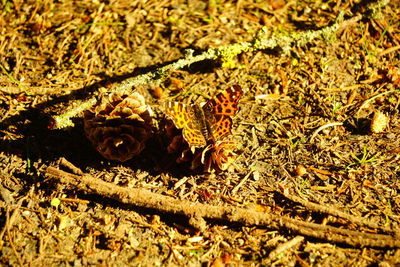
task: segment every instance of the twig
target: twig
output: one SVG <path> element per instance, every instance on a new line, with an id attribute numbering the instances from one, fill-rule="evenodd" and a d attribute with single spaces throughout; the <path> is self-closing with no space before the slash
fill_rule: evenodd
<path id="1" fill-rule="evenodd" d="M 309 142 L 310 144 L 313 140 L 318 134 L 318 133 L 327 128 L 330 127 L 343 125 L 343 123 L 341 122 L 332 122 L 334 123 L 329 123 L 321 126 L 316 130 L 315 131 L 311 137 L 310 136 L 310 140 Z"/>
<path id="2" fill-rule="evenodd" d="M 296 237 L 280 245 L 275 249 L 269 253 L 268 259 L 268 263 L 270 263 L 270 264 L 276 259 L 283 253 L 288 250 L 292 248 L 298 247 L 304 241 L 304 237 L 302 236 L 296 236 Z"/>
<path id="3" fill-rule="evenodd" d="M 369 104 L 369 103 L 375 99 L 387 94 L 398 92 L 400 92 L 400 90 L 398 89 L 393 89 L 395 90 L 386 91 L 371 97 L 371 98 L 368 99 L 364 101 L 360 107 L 359 107 L 357 112 L 356 113 L 356 117 L 361 111 L 361 110 Z"/>
<path id="4" fill-rule="evenodd" d="M 379 56 L 383 56 L 390 53 L 395 52 L 395 51 L 400 49 L 400 45 L 399 45 L 392 47 L 388 48 L 381 52 L 380 52 Z"/>
<path id="5" fill-rule="evenodd" d="M 394 235 L 400 233 L 400 229 L 395 229 L 378 225 L 378 224 L 368 221 L 364 218 L 354 216 L 336 209 L 335 207 L 320 205 L 322 204 L 313 203 L 307 200 L 290 194 L 286 194 L 278 191 L 275 192 L 282 195 L 286 198 L 292 201 L 300 204 L 312 211 L 328 214 L 337 217 L 345 219 L 352 223 L 356 224 L 360 226 L 364 226 L 390 234 Z"/>
<path id="6" fill-rule="evenodd" d="M 11 226 L 9 213 L 10 213 L 10 207 L 7 207 L 6 214 L 7 225 L 5 226 L 6 228 L 7 236 L 9 240 L 10 244 L 20 266 L 23 266 L 23 263 L 21 258 L 17 251 L 13 241 L 11 237 L 10 230 Z"/>
<path id="7" fill-rule="evenodd" d="M 130 221 L 138 224 L 143 226 L 144 227 L 150 228 L 161 235 L 165 235 L 165 233 L 153 225 L 150 224 L 141 220 L 130 217 L 127 219 L 130 220 Z"/>
<path id="8" fill-rule="evenodd" d="M 78 199 L 68 198 L 63 198 L 59 197 L 61 198 L 57 198 L 61 201 L 74 203 L 83 204 L 88 204 L 91 202 L 87 200 Z"/>
<path id="9" fill-rule="evenodd" d="M 142 189 L 136 189 L 120 187 L 96 178 L 87 174 L 81 175 L 76 175 L 62 171 L 53 167 L 47 167 L 45 175 L 50 178 L 57 180 L 61 183 L 76 187 L 76 189 L 92 194 L 96 194 L 119 201 L 119 202 L 145 208 L 154 209 L 162 212 L 185 215 L 189 217 L 205 218 L 233 222 L 248 225 L 262 226 L 275 229 L 285 229 L 295 233 L 332 242 L 345 244 L 356 247 L 400 248 L 400 240 L 390 235 L 364 233 L 351 230 L 336 228 L 336 227 L 301 221 L 286 217 L 239 208 L 232 206 L 216 206 L 176 199 L 158 194 Z"/>
<path id="10" fill-rule="evenodd" d="M 94 105 L 97 101 L 97 97 L 93 97 L 81 103 L 77 103 L 75 107 L 60 115 L 56 116 L 53 117 L 55 124 L 53 128 L 54 129 L 59 129 L 63 128 L 72 127 L 74 126 L 74 124 L 71 120 L 71 118 L 76 116 L 78 114 L 88 109 Z"/>
<path id="11" fill-rule="evenodd" d="M 189 49 L 186 57 L 175 62 L 150 72 L 131 78 L 127 79 L 109 90 L 110 93 L 113 92 L 125 93 L 129 94 L 132 90 L 134 88 L 140 85 L 151 84 L 164 79 L 171 70 L 176 70 L 200 61 L 208 60 L 217 58 L 219 54 L 223 54 L 223 52 L 218 52 L 218 49 L 210 49 L 196 56 L 193 56 L 193 51 Z M 58 129 L 75 126 L 74 124 L 70 119 L 78 114 L 94 105 L 97 101 L 96 97 L 93 97 L 83 102 L 75 108 L 72 108 L 66 112 L 60 115 L 53 117 L 55 124 L 53 129 Z M 243 43 L 239 46 L 248 47 L 249 43 Z M 225 47 L 226 48 L 220 48 L 221 51 L 229 50 Z"/>
<path id="12" fill-rule="evenodd" d="M 78 175 L 82 175 L 84 174 L 81 169 L 77 167 L 70 162 L 64 158 L 63 157 L 61 158 L 60 159 L 58 163 L 62 166 L 67 168 L 71 171 L 73 171 L 71 172 Z"/>
<path id="13" fill-rule="evenodd" d="M 16 84 L 21 90 L 21 91 L 25 92 L 28 96 L 29 94 L 29 93 L 25 87 L 17 80 L 10 74 L 8 72 L 0 62 L 0 69 L 11 81 L 12 82 Z"/>
<path id="14" fill-rule="evenodd" d="M 271 34 L 266 27 L 262 28 L 251 42 L 246 42 L 238 43 L 213 49 L 209 49 L 198 55 L 193 56 L 193 50 L 187 50 L 187 54 L 185 57 L 165 66 L 141 75 L 128 79 L 121 83 L 110 89 L 108 92 L 131 93 L 132 89 L 140 85 L 151 84 L 161 81 L 166 78 L 170 71 L 180 69 L 184 67 L 189 66 L 194 63 L 206 60 L 222 60 L 222 67 L 234 67 L 234 57 L 244 52 L 250 52 L 268 49 L 272 49 L 279 47 L 284 55 L 288 54 L 293 46 L 303 46 L 315 39 L 321 38 L 330 39 L 339 28 L 345 27 L 356 22 L 361 19 L 361 15 L 345 21 L 343 21 L 343 14 L 339 13 L 335 23 L 322 29 L 314 31 L 307 31 L 299 33 L 295 32 L 289 34 L 285 33 L 277 33 Z M 53 129 L 59 129 L 75 125 L 70 119 L 90 107 L 97 101 L 95 97 L 83 102 L 75 108 L 72 108 L 63 114 L 53 117 L 55 124 Z"/>
<path id="15" fill-rule="evenodd" d="M 2 240 L 5 233 L 8 228 L 7 227 L 8 227 L 11 228 L 11 227 L 14 223 L 14 222 L 17 218 L 19 214 L 19 209 L 21 208 L 23 201 L 25 201 L 28 197 L 29 194 L 27 194 L 19 199 L 15 206 L 14 206 L 15 208 L 11 216 L 8 216 L 6 220 L 6 225 L 8 226 L 3 228 L 1 232 L 0 233 L 0 240 Z M 14 203 L 7 203 L 8 207 L 12 207 L 11 208 L 13 207 L 9 205 L 11 205 Z M 31 188 L 30 193 L 33 192 L 34 188 L 32 186 L 32 190 Z"/>
<path id="16" fill-rule="evenodd" d="M 254 171 L 250 171 L 232 190 L 232 192 L 231 190 L 232 195 L 236 194 L 240 187 L 244 186 L 243 185 Z"/>

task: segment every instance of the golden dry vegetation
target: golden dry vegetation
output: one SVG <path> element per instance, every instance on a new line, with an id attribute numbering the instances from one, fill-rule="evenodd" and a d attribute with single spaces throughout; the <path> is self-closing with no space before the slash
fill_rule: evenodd
<path id="1" fill-rule="evenodd" d="M 111 1 L 15 1 L 1 0 L 0 8 L 0 264 L 7 266 L 267 266 L 395 266 L 400 264 L 400 179 L 400 52 L 400 10 L 398 1 L 320 1 L 250 0 L 228 1 L 221 0 Z M 233 123 L 229 144 L 221 149 L 223 154 L 195 153 L 196 164 L 202 165 L 210 157 L 229 164 L 220 170 L 190 169 L 194 159 L 177 163 L 190 149 L 180 149 L 175 138 L 179 132 L 171 134 L 164 107 L 170 100 L 188 104 L 205 102 L 232 85 L 240 85 L 243 91 Z M 133 100 L 122 105 L 111 103 L 114 113 L 104 104 L 105 116 L 112 119 L 112 125 L 137 132 L 138 126 L 125 119 L 144 112 L 132 102 L 142 98 L 132 95 L 140 92 L 146 102 L 146 128 L 132 142 L 126 153 L 134 153 L 134 157 L 121 156 L 104 158 L 92 144 L 98 144 L 99 133 L 90 128 L 104 123 L 105 119 L 92 119 L 96 100 L 107 99 L 114 93 L 130 95 Z M 108 139 L 103 144 L 118 144 L 128 139 Z M 84 112 L 92 124 L 83 125 Z M 85 128 L 93 137 L 92 142 L 85 137 Z M 114 151 L 104 150 L 103 156 L 114 155 Z M 115 132 L 105 134 L 114 138 Z"/>

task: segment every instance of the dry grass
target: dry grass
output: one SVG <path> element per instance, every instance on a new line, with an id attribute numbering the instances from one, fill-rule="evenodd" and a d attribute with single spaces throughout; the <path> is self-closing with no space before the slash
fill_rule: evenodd
<path id="1" fill-rule="evenodd" d="M 392 266 L 399 264 L 400 250 L 396 248 L 352 247 L 295 233 L 288 230 L 209 220 L 205 229 L 197 231 L 186 217 L 133 206 L 47 179 L 44 171 L 50 166 L 58 166 L 58 158 L 63 157 L 92 176 L 125 188 L 145 189 L 160 195 L 214 206 L 243 208 L 273 216 L 287 216 L 300 221 L 332 226 L 359 232 L 398 235 L 400 216 L 399 177 L 400 143 L 400 56 L 400 10 L 395 1 L 376 9 L 376 3 L 347 1 L 315 3 L 288 1 L 121 1 L 107 3 L 80 1 L 3 1 L 0 7 L 0 168 L 0 226 L 0 263 L 11 266 L 78 265 L 211 265 L 307 265 L 364 266 L 378 264 Z M 75 127 L 53 131 L 47 128 L 50 116 L 66 112 L 86 99 L 107 91 L 117 83 L 150 71 L 185 57 L 188 48 L 197 52 L 252 40 L 264 25 L 271 35 L 284 34 L 290 37 L 332 25 L 342 10 L 346 19 L 361 17 L 323 39 L 316 39 L 291 48 L 288 55 L 278 48 L 242 53 L 227 64 L 217 61 L 200 62 L 170 73 L 167 78 L 138 88 L 154 111 L 159 129 L 140 156 L 122 164 L 101 158 L 85 138 L 80 117 L 74 119 Z M 170 97 L 177 96 L 183 101 L 201 102 L 232 84 L 240 84 L 245 90 L 234 122 L 233 137 L 237 142 L 235 171 L 212 174 L 190 171 L 185 164 L 175 164 L 175 155 L 168 155 L 162 133 L 163 111 L 161 104 Z M 387 125 L 371 129 L 377 114 L 384 114 Z"/>

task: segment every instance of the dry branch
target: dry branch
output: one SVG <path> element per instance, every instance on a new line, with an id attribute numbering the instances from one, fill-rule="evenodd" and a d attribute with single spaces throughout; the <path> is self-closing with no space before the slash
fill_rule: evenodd
<path id="1" fill-rule="evenodd" d="M 281 48 L 283 55 L 288 54 L 293 46 L 303 46 L 316 39 L 332 39 L 332 37 L 338 29 L 343 28 L 360 20 L 362 16 L 357 16 L 347 20 L 343 20 L 343 15 L 342 13 L 337 16 L 336 23 L 316 31 L 312 31 L 285 33 L 271 33 L 265 26 L 260 30 L 252 41 L 248 42 L 244 42 L 207 50 L 197 55 L 193 55 L 194 51 L 189 49 L 185 57 L 165 66 L 149 72 L 126 80 L 110 89 L 109 92 L 129 93 L 137 86 L 147 84 L 153 84 L 166 78 L 171 71 L 180 69 L 191 65 L 191 64 L 207 60 L 218 60 L 222 61 L 222 66 L 231 67 L 235 65 L 234 58 L 238 55 L 244 52 L 251 52 L 269 49 Z M 53 129 L 59 129 L 74 126 L 71 118 L 77 115 L 94 104 L 96 101 L 96 96 L 84 101 L 75 107 L 60 115 L 53 117 L 55 124 Z"/>
<path id="2" fill-rule="evenodd" d="M 292 194 L 284 193 L 277 191 L 276 192 L 282 195 L 286 198 L 294 202 L 298 203 L 302 205 L 311 211 L 318 212 L 331 215 L 340 218 L 347 220 L 350 222 L 360 226 L 365 226 L 378 231 L 383 232 L 390 234 L 397 235 L 395 234 L 400 234 L 400 230 L 399 229 L 382 226 L 380 226 L 377 224 L 369 221 L 361 217 L 357 217 L 347 213 L 341 211 L 331 206 L 328 206 L 315 203 L 309 201 L 296 196 Z"/>
<path id="3" fill-rule="evenodd" d="M 87 174 L 77 175 L 66 172 L 53 167 L 48 167 L 45 173 L 47 177 L 57 180 L 63 184 L 72 186 L 81 191 L 92 194 L 96 194 L 116 200 L 122 203 L 156 210 L 163 212 L 184 215 L 192 219 L 212 219 L 240 223 L 244 225 L 262 226 L 274 229 L 283 229 L 290 232 L 331 242 L 344 244 L 356 247 L 400 248 L 400 239 L 390 235 L 366 233 L 307 222 L 297 220 L 287 217 L 264 213 L 236 207 L 232 206 L 216 206 L 176 199 L 151 192 L 144 189 L 138 189 L 126 188 L 115 185 L 96 178 Z"/>

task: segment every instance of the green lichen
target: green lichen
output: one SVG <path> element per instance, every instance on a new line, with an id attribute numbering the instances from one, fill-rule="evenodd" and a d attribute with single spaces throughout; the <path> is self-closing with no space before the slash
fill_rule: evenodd
<path id="1" fill-rule="evenodd" d="M 237 55 L 244 52 L 248 52 L 251 48 L 251 43 L 247 42 L 242 43 L 234 44 L 233 45 L 222 47 L 217 49 L 216 52 L 217 57 L 222 61 L 222 67 L 232 69 L 237 67 L 236 61 L 235 59 Z"/>

